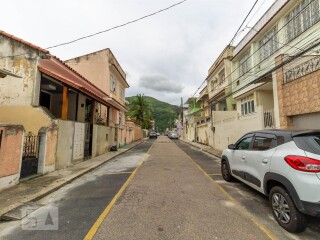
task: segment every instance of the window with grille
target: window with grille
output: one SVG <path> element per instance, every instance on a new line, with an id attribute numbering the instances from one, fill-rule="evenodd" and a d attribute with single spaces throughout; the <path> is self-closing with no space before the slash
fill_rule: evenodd
<path id="1" fill-rule="evenodd" d="M 250 68 L 251 64 L 250 63 L 250 51 L 249 51 L 239 60 L 238 65 L 239 63 L 239 76 L 241 76 L 248 72 Z"/>
<path id="2" fill-rule="evenodd" d="M 287 26 L 286 28 L 287 40 L 289 42 L 298 36 L 319 21 L 319 0 L 303 0 L 292 10 L 289 13 L 285 18 L 285 19 Z"/>
<path id="3" fill-rule="evenodd" d="M 259 56 L 261 61 L 272 55 L 272 54 L 276 52 L 279 47 L 278 40 L 277 27 L 275 27 L 272 29 L 266 34 L 263 37 L 259 42 Z"/>

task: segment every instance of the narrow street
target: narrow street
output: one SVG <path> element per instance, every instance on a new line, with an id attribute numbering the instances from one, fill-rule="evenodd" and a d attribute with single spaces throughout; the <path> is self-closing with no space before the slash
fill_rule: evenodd
<path id="1" fill-rule="evenodd" d="M 297 235 L 290 234 L 284 230 L 274 221 L 269 207 L 267 198 L 239 182 L 227 183 L 223 181 L 220 175 L 220 160 L 181 141 L 173 141 L 161 135 L 157 140 L 149 140 L 108 162 L 99 168 L 85 175 L 57 191 L 38 201 L 40 208 L 34 212 L 35 216 L 44 208 L 55 206 L 59 208 L 59 229 L 55 231 L 30 231 L 22 230 L 20 221 L 0 222 L 0 239 L 84 239 L 159 239 L 309 239 L 317 239 L 320 232 L 318 219 L 309 219 L 310 225 L 304 233 Z M 121 192 L 116 202 L 111 200 Z M 124 183 L 128 185 L 122 193 Z"/>

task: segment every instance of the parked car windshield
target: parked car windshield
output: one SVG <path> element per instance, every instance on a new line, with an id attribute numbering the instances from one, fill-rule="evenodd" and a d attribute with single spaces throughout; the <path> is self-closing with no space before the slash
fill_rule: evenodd
<path id="1" fill-rule="evenodd" d="M 309 135 L 307 136 L 298 136 L 293 138 L 295 143 L 298 147 L 299 148 L 303 150 L 311 153 L 318 154 L 320 155 L 320 135 Z"/>

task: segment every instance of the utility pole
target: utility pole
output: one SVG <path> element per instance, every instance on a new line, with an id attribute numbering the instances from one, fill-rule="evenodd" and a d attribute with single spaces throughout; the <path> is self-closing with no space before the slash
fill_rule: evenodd
<path id="1" fill-rule="evenodd" d="M 183 125 L 183 99 L 181 96 L 181 125 Z"/>

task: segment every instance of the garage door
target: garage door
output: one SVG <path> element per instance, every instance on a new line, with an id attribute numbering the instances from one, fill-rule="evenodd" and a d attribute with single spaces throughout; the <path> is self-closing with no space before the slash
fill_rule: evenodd
<path id="1" fill-rule="evenodd" d="M 320 129 L 320 114 L 319 112 L 317 113 L 313 113 L 301 115 L 293 116 L 292 118 L 293 122 L 293 126 L 294 128 L 309 129 Z"/>

